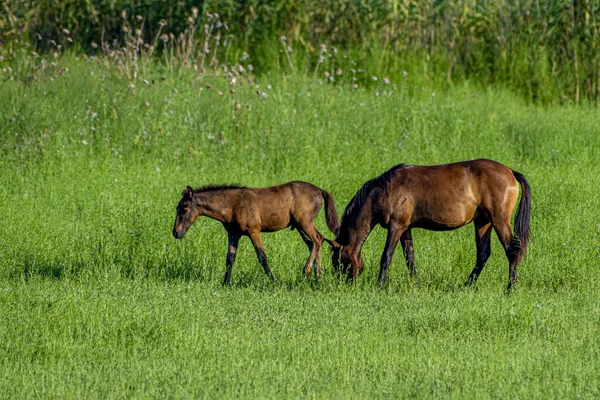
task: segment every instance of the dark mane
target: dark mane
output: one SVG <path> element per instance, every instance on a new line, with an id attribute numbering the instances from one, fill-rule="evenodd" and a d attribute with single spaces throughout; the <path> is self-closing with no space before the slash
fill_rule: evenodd
<path id="1" fill-rule="evenodd" d="M 193 190 L 194 193 L 207 192 L 220 190 L 235 189 L 243 189 L 248 187 L 240 185 L 239 184 L 219 185 L 210 184 L 194 189 Z"/>
<path id="2" fill-rule="evenodd" d="M 392 177 L 397 170 L 407 165 L 405 164 L 400 164 L 393 167 L 381 175 L 366 182 L 362 186 L 353 197 L 342 215 L 339 233 L 337 240 L 341 245 L 346 245 L 349 237 L 349 231 L 351 224 L 359 210 L 362 208 L 368 196 L 374 188 L 385 188 L 390 182 Z"/>

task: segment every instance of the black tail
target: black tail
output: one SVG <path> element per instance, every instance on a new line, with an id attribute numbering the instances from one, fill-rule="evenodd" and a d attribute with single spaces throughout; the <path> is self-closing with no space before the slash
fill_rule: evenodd
<path id="1" fill-rule="evenodd" d="M 325 209 L 326 219 L 327 225 L 331 232 L 337 237 L 340 225 L 337 212 L 333 198 L 331 194 L 326 191 L 321 189 L 321 192 L 325 202 Z"/>
<path id="2" fill-rule="evenodd" d="M 340 271 L 340 256 L 342 248 L 343 247 L 336 242 L 338 241 L 333 240 L 333 241 L 326 238 L 323 239 L 331 246 L 332 256 L 332 262 L 334 269 L 335 272 L 339 273 Z"/>
<path id="3" fill-rule="evenodd" d="M 521 184 L 522 192 L 517 214 L 515 221 L 515 233 L 519 240 L 520 244 L 517 255 L 516 264 L 518 264 L 525 253 L 529 241 L 530 231 L 531 199 L 531 190 L 527 181 L 523 175 L 513 170 L 513 174 L 517 181 Z"/>

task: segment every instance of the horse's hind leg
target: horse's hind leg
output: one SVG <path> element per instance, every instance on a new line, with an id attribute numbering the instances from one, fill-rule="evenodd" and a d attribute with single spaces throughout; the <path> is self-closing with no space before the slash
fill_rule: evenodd
<path id="1" fill-rule="evenodd" d="M 510 217 L 508 219 L 497 224 L 494 222 L 494 228 L 504 249 L 509 262 L 509 283 L 507 289 L 509 291 L 517 284 L 517 256 L 519 249 L 520 243 L 517 237 L 513 236 L 510 225 Z"/>
<path id="2" fill-rule="evenodd" d="M 417 271 L 414 260 L 414 251 L 411 230 L 407 230 L 400 236 L 400 242 L 402 246 L 405 257 L 406 262 L 410 275 L 411 279 L 418 285 L 419 282 L 417 274 Z"/>
<path id="3" fill-rule="evenodd" d="M 228 234 L 228 250 L 226 260 L 226 264 L 227 268 L 224 280 L 223 285 L 229 285 L 231 278 L 232 267 L 234 263 L 237 249 L 240 237 L 239 235 Z"/>
<path id="4" fill-rule="evenodd" d="M 318 236 L 319 240 L 319 249 L 316 253 L 316 257 L 315 261 L 316 265 L 316 271 L 317 277 L 320 277 L 322 272 L 322 263 L 320 249 L 324 241 L 324 237 L 315 227 L 315 230 Z"/>
<path id="5" fill-rule="evenodd" d="M 477 280 L 491 254 L 491 237 L 492 227 L 490 222 L 485 218 L 478 218 L 474 220 L 475 230 L 475 239 L 477 250 L 477 255 L 476 264 L 465 284 L 465 286 L 469 286 L 475 283 Z"/>
<path id="6" fill-rule="evenodd" d="M 268 265 L 267 258 L 263 248 L 262 239 L 259 231 L 251 232 L 250 231 L 249 235 L 255 249 L 259 263 L 260 263 L 268 277 L 274 281 L 274 277 Z"/>
<path id="7" fill-rule="evenodd" d="M 323 240 L 323 236 L 317 231 L 313 224 L 307 227 L 300 227 L 298 230 L 303 239 L 309 248 L 310 254 L 306 262 L 305 267 L 305 275 L 309 279 L 312 271 L 313 264 L 316 263 L 316 275 L 319 276 L 321 275 L 321 259 L 320 250 Z"/>
<path id="8" fill-rule="evenodd" d="M 307 246 L 310 253 L 308 258 L 305 264 L 304 271 L 307 278 L 309 278 L 312 271 L 313 261 L 314 263 L 313 251 L 314 247 L 314 243 L 310 238 L 302 229 L 298 229 L 298 231 L 301 236 L 303 240 Z"/>

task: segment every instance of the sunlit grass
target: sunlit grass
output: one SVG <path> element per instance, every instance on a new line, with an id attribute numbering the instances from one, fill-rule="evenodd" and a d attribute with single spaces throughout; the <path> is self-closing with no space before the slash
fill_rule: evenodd
<path id="1" fill-rule="evenodd" d="M 0 391 L 7 397 L 407 397 L 411 396 L 502 397 L 598 397 L 600 393 L 600 296 L 600 216 L 600 123 L 597 112 L 584 108 L 541 108 L 529 106 L 507 92 L 458 87 L 445 94 L 414 90 L 410 78 L 393 88 L 380 82 L 354 91 L 350 84 L 334 87 L 316 79 L 265 75 L 249 85 L 243 76 L 234 87 L 221 77 L 209 78 L 186 73 L 173 77 L 156 68 L 154 84 L 137 85 L 135 96 L 125 80 L 98 67 L 71 60 L 66 76 L 40 82 L 37 88 L 6 81 L 0 94 Z M 474 291 L 461 286 L 475 263 L 473 227 L 445 233 L 413 232 L 421 286 L 411 286 L 401 253 L 396 254 L 384 292 L 375 283 L 385 236 L 381 229 L 374 231 L 364 247 L 365 272 L 352 287 L 333 277 L 327 249 L 323 251 L 325 275 L 320 282 L 308 282 L 301 276 L 307 248 L 294 230 L 262 235 L 276 282 L 271 285 L 257 263 L 250 241 L 242 238 L 230 289 L 220 287 L 225 270 L 226 234 L 218 222 L 200 218 L 182 242 L 170 236 L 177 202 L 184 186 L 236 182 L 251 186 L 266 186 L 297 179 L 309 181 L 333 193 L 340 212 L 364 181 L 399 163 L 432 164 L 482 157 L 495 159 L 524 174 L 532 185 L 532 245 L 521 267 L 518 292 L 506 297 L 507 261 L 494 235 L 492 256 Z M 328 232 L 322 215 L 317 220 L 320 231 Z"/>

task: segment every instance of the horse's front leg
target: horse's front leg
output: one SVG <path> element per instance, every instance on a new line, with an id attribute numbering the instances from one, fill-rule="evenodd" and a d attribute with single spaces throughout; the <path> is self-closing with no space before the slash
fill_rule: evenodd
<path id="1" fill-rule="evenodd" d="M 389 225 L 388 232 L 385 246 L 380 263 L 380 267 L 379 282 L 381 288 L 384 287 L 389 265 L 390 264 L 397 245 L 404 230 L 398 226 L 393 224 Z"/>
<path id="2" fill-rule="evenodd" d="M 240 235 L 236 235 L 229 233 L 228 236 L 228 250 L 226 260 L 226 265 L 227 269 L 225 275 L 223 285 L 228 285 L 230 284 L 232 269 L 234 263 L 238 245 L 240 237 Z"/>
<path id="3" fill-rule="evenodd" d="M 259 231 L 251 231 L 249 235 L 255 249 L 259 263 L 260 263 L 268 277 L 274 282 L 275 279 L 268 265 L 267 258 L 263 248 L 262 239 Z"/>

